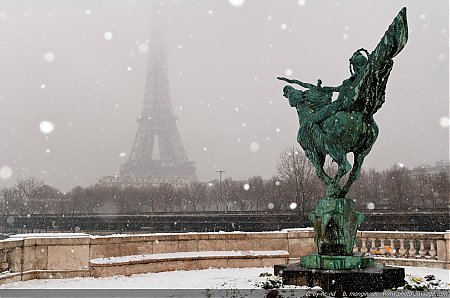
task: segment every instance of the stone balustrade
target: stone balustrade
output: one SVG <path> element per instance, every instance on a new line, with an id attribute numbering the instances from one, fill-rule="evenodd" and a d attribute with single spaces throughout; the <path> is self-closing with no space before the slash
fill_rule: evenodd
<path id="1" fill-rule="evenodd" d="M 353 251 L 355 253 L 364 253 L 367 255 L 371 255 L 381 262 L 388 264 L 412 266 L 421 266 L 450 269 L 449 261 L 450 255 L 450 232 L 402 232 L 380 231 L 359 231 L 357 235 L 358 240 L 355 244 Z"/>
<path id="2" fill-rule="evenodd" d="M 248 233 L 244 232 L 218 233 L 174 233 L 96 236 L 85 234 L 36 234 L 20 235 L 0 241 L 0 284 L 8 282 L 44 278 L 61 278 L 93 276 L 90 260 L 94 259 L 138 255 L 184 252 L 221 251 L 287 251 L 289 255 L 289 262 L 297 262 L 301 256 L 316 252 L 313 228 L 284 230 L 279 232 L 270 232 Z M 360 231 L 357 236 L 358 240 L 354 251 L 374 255 L 377 261 L 387 264 L 421 266 L 450 269 L 450 231 L 434 233 L 408 232 L 374 232 Z"/>

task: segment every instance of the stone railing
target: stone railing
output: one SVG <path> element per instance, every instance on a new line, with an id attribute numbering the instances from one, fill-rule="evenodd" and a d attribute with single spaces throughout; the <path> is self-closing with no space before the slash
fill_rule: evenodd
<path id="1" fill-rule="evenodd" d="M 449 259 L 450 257 L 450 231 L 445 232 L 402 232 L 380 231 L 362 231 L 357 234 L 358 239 L 353 250 L 355 253 L 359 252 L 374 256 L 378 261 L 386 264 L 390 264 L 410 266 L 421 266 L 450 269 Z"/>
<path id="2" fill-rule="evenodd" d="M 8 282 L 45 278 L 63 278 L 93 276 L 90 260 L 95 259 L 125 256 L 183 252 L 222 251 L 287 251 L 289 255 L 289 262 L 297 262 L 301 256 L 315 252 L 314 231 L 309 229 L 294 229 L 275 232 L 245 233 L 247 232 L 217 233 L 175 233 L 153 234 L 96 236 L 85 234 L 37 234 L 19 235 L 0 241 L 0 284 Z M 420 266 L 450 269 L 450 231 L 438 233 L 400 232 L 363 232 L 358 232 L 358 241 L 354 251 L 373 254 L 378 262 L 396 265 L 405 265 Z"/>

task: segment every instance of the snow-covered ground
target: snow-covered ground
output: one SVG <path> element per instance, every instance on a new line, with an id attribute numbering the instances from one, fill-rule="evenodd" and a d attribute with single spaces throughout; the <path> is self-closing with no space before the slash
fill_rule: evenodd
<path id="1" fill-rule="evenodd" d="M 267 277 L 260 277 L 259 275 L 266 272 L 273 273 L 273 268 L 267 267 L 265 268 L 230 268 L 184 271 L 177 271 L 156 273 L 140 274 L 128 277 L 122 276 L 118 276 L 103 278 L 83 278 L 61 279 L 32 280 L 1 285 L 0 289 L 110 289 L 259 289 L 261 283 L 266 281 Z M 448 289 L 450 280 L 450 270 L 419 267 L 405 267 L 405 274 L 423 278 L 427 275 L 433 275 L 441 281 L 439 288 L 443 288 Z"/>

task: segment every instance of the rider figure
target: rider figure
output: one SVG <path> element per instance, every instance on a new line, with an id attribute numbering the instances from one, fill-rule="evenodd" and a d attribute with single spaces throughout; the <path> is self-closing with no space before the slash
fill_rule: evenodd
<path id="1" fill-rule="evenodd" d="M 323 140 L 323 133 L 320 126 L 320 123 L 337 112 L 347 110 L 354 104 L 358 92 L 353 90 L 355 81 L 357 78 L 360 72 L 367 64 L 368 60 L 361 52 L 363 51 L 368 54 L 365 49 L 358 49 L 349 60 L 350 62 L 350 70 L 351 74 L 350 78 L 344 80 L 341 86 L 333 87 L 322 87 L 322 82 L 319 78 L 317 85 L 302 82 L 298 80 L 289 79 L 282 77 L 278 77 L 278 79 L 283 80 L 289 83 L 294 83 L 310 90 L 302 92 L 308 100 L 308 102 L 313 111 L 310 121 L 307 121 L 308 129 L 311 129 L 316 140 Z M 338 98 L 334 101 L 332 101 L 332 96 L 333 92 L 339 92 Z"/>
<path id="2" fill-rule="evenodd" d="M 367 64 L 368 60 L 361 52 L 363 51 L 368 52 L 364 49 L 358 49 L 352 56 L 349 60 L 350 62 L 350 67 L 351 77 L 343 81 L 342 85 L 335 88 L 339 88 L 339 95 L 337 99 L 333 102 L 317 112 L 313 118 L 314 125 L 320 123 L 332 115 L 340 111 L 344 111 L 351 107 L 355 103 L 358 92 L 353 90 L 354 86 L 354 83 L 358 76 L 360 72 Z"/>

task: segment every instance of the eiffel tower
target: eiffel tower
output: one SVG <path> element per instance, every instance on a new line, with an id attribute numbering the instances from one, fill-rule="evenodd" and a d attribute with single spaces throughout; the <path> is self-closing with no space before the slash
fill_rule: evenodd
<path id="1" fill-rule="evenodd" d="M 142 177 L 175 181 L 180 179 L 197 180 L 196 173 L 195 163 L 188 160 L 176 123 L 177 118 L 174 114 L 172 106 L 169 83 L 167 62 L 163 43 L 157 31 L 154 28 L 151 32 L 151 42 L 149 46 L 149 58 L 144 99 L 141 114 L 137 119 L 138 127 L 132 148 L 127 161 L 120 168 L 119 176 L 124 177 Z M 157 25 L 155 19 L 152 25 Z M 154 19 L 158 18 L 153 14 Z M 155 28 L 158 26 L 151 26 Z"/>

